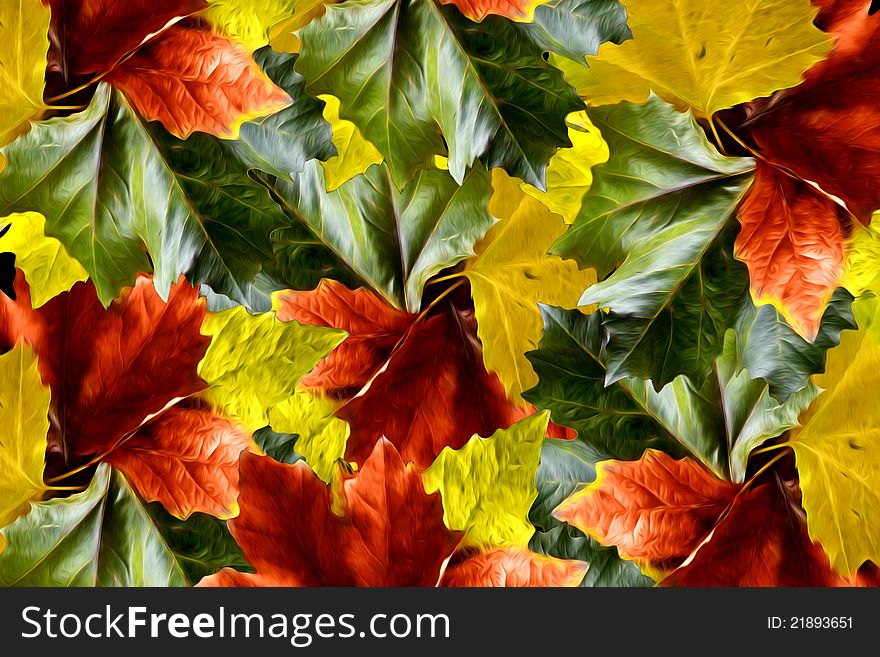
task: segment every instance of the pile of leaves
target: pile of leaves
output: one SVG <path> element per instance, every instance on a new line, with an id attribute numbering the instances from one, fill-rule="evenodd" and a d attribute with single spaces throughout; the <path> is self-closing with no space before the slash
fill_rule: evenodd
<path id="1" fill-rule="evenodd" d="M 871 224 L 880 196 L 880 21 L 866 0 L 547 0 L 10 0 L 0 13 L 0 584 L 66 586 L 334 586 L 873 585 L 880 576 L 880 221 Z"/>

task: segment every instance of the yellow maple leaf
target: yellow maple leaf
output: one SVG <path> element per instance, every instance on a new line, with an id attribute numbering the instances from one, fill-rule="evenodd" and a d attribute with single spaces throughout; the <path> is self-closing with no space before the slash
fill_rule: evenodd
<path id="1" fill-rule="evenodd" d="M 231 309 L 208 315 L 202 326 L 202 333 L 213 337 L 208 349 L 199 366 L 198 373 L 209 385 L 202 395 L 208 402 L 251 430 L 259 429 L 269 424 L 268 412 L 275 405 L 288 399 L 294 391 L 296 383 L 345 338 L 346 332 L 335 329 L 301 324 L 295 321 L 281 322 L 273 312 L 251 315 L 241 305 Z"/>
<path id="2" fill-rule="evenodd" d="M 297 0 L 209 0 L 210 6 L 204 13 L 207 19 L 227 35 L 242 45 L 250 52 L 270 43 L 270 28 L 294 14 L 298 4 Z"/>
<path id="3" fill-rule="evenodd" d="M 542 202 L 552 211 L 562 216 L 566 223 L 573 223 L 581 208 L 583 196 L 592 184 L 592 167 L 607 161 L 609 156 L 609 150 L 599 130 L 593 125 L 585 110 L 567 115 L 568 135 L 574 146 L 567 148 L 559 149 L 550 160 L 546 172 L 546 192 L 526 183 L 521 183 L 520 188 L 528 194 Z"/>
<path id="4" fill-rule="evenodd" d="M 317 97 L 325 102 L 323 116 L 332 126 L 332 140 L 338 154 L 321 163 L 324 173 L 326 188 L 331 192 L 355 176 L 363 173 L 371 166 L 382 162 L 382 156 L 373 144 L 364 137 L 354 123 L 340 118 L 339 114 L 340 100 L 333 95 L 321 95 Z"/>
<path id="5" fill-rule="evenodd" d="M 43 479 L 49 425 L 48 416 L 50 397 L 50 390 L 42 384 L 36 357 L 30 348 L 20 344 L 0 357 L 0 435 L 0 527 L 5 526 L 20 516 L 28 501 L 39 497 L 46 489 Z M 0 551 L 5 545 L 5 540 L 0 533 Z"/>
<path id="6" fill-rule="evenodd" d="M 39 0 L 5 0 L 0 7 L 0 147 L 16 137 L 22 124 L 40 114 L 46 107 L 43 100 L 48 47 L 48 32 L 50 20 L 50 9 Z M 0 154 L 0 171 L 6 160 Z"/>
<path id="7" fill-rule="evenodd" d="M 702 116 L 710 117 L 717 111 L 799 84 L 805 71 L 828 54 L 833 44 L 831 38 L 812 24 L 817 11 L 808 0 L 770 0 L 738 2 L 715 0 L 622 0 L 627 10 L 627 21 L 634 38 L 617 45 L 609 42 L 600 46 L 597 56 L 587 58 L 589 69 L 555 56 L 552 62 L 559 66 L 581 95 L 594 105 L 612 104 L 622 101 L 645 102 L 651 90 L 671 103 L 692 108 Z"/>
<path id="8" fill-rule="evenodd" d="M 269 30 L 269 43 L 273 50 L 280 52 L 298 53 L 301 48 L 301 42 L 295 32 L 323 15 L 327 5 L 334 4 L 336 0 L 297 0 L 293 14 L 274 24 Z"/>
<path id="9" fill-rule="evenodd" d="M 465 532 L 462 544 L 481 548 L 494 547 L 526 547 L 535 529 L 528 520 L 529 510 L 537 495 L 535 476 L 540 460 L 541 449 L 549 421 L 549 411 L 543 411 L 523 419 L 506 429 L 500 429 L 487 439 L 474 435 L 459 451 L 445 447 L 431 466 L 422 473 L 425 489 L 429 494 L 440 490 L 444 510 L 444 523 L 451 529 Z"/>
<path id="10" fill-rule="evenodd" d="M 295 446 L 296 452 L 302 455 L 306 462 L 323 481 L 330 483 L 336 470 L 336 462 L 344 457 L 345 449 L 350 430 L 346 422 L 334 416 L 334 404 L 317 393 L 309 390 L 297 389 L 292 397 L 274 406 L 269 412 L 269 423 L 273 431 L 298 435 Z"/>
<path id="11" fill-rule="evenodd" d="M 880 298 L 864 297 L 855 301 L 853 307 L 860 330 L 842 332 L 840 345 L 828 351 L 825 373 L 814 377 L 815 383 L 824 390 L 801 417 L 802 429 L 794 431 L 786 444 L 794 450 L 810 538 L 823 546 L 833 567 L 845 576 L 854 574 L 866 559 L 880 565 Z"/>
<path id="12" fill-rule="evenodd" d="M 88 274 L 79 262 L 70 256 L 61 242 L 45 235 L 45 216 L 35 212 L 15 213 L 0 219 L 0 229 L 9 225 L 7 232 L 0 237 L 0 251 L 15 253 L 15 266 L 23 271 L 29 286 L 32 306 L 38 308 L 57 295 L 70 289 L 76 282 L 88 280 Z"/>
<path id="13" fill-rule="evenodd" d="M 855 296 L 859 296 L 867 292 L 880 293 L 880 212 L 874 214 L 871 224 L 867 227 L 857 222 L 853 222 L 852 233 L 846 244 L 846 258 L 844 274 L 841 284 L 851 293 Z"/>
<path id="14" fill-rule="evenodd" d="M 511 399 L 521 402 L 521 393 L 537 384 L 537 376 L 525 356 L 526 352 L 536 349 L 542 333 L 543 325 L 538 302 L 571 309 L 576 306 L 585 289 L 596 282 L 595 270 L 579 270 L 576 262 L 547 254 L 551 246 L 567 229 L 562 218 L 552 213 L 538 200 L 519 190 L 520 180 L 510 177 L 499 168 L 492 171 L 493 194 L 489 204 L 489 212 L 500 220 L 475 247 L 476 256 L 468 262 L 462 274 L 470 280 L 478 328 L 478 334 L 483 346 L 483 357 L 487 369 L 497 374 Z"/>

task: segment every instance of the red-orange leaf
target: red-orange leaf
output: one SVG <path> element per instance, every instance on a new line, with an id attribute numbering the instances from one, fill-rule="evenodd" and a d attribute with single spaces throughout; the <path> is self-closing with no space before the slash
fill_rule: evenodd
<path id="1" fill-rule="evenodd" d="M 227 568 L 201 581 L 200 586 L 436 586 L 443 566 L 460 540 L 460 534 L 448 531 L 443 522 L 443 510 L 439 494 L 426 494 L 419 473 L 410 465 L 405 465 L 391 443 L 380 439 L 359 473 L 337 482 L 332 491 L 302 461 L 291 466 L 247 453 L 242 454 L 240 470 L 240 515 L 229 522 L 231 532 L 256 570 L 256 574 L 245 574 Z"/>
<path id="2" fill-rule="evenodd" d="M 205 30 L 174 26 L 153 39 L 114 70 L 106 79 L 123 91 L 141 115 L 149 120 L 160 120 L 169 132 L 183 139 L 196 130 L 227 138 L 236 138 L 243 122 L 277 111 L 289 105 L 291 100 L 284 91 L 273 84 L 242 47 L 219 35 Z"/>
<path id="3" fill-rule="evenodd" d="M 661 581 L 663 586 L 832 586 L 849 584 L 834 573 L 822 548 L 809 540 L 804 514 L 799 505 L 791 500 L 780 484 L 775 483 L 763 484 L 746 492 L 735 500 L 729 512 L 714 530 L 710 540 L 699 548 L 691 561 Z"/>
<path id="4" fill-rule="evenodd" d="M 804 180 L 815 182 L 826 192 L 843 200 L 850 211 L 864 223 L 868 222 L 873 211 L 880 207 L 880 185 L 875 184 L 880 172 L 880 80 L 876 73 L 880 64 L 880 14 L 869 15 L 870 0 L 821 0 L 817 24 L 838 39 L 830 56 L 807 71 L 804 82 L 797 87 L 779 92 L 770 99 L 754 103 L 741 133 L 750 135 L 762 152 L 771 162 L 785 167 Z"/>
<path id="5" fill-rule="evenodd" d="M 0 295 L 0 345 L 7 348 L 20 339 L 31 344 L 38 356 L 43 379 L 52 389 L 52 416 L 61 430 L 67 451 L 80 455 L 100 454 L 109 450 L 115 443 L 173 400 L 199 391 L 204 385 L 197 375 L 197 365 L 207 348 L 210 339 L 199 332 L 206 310 L 196 290 L 182 279 L 172 287 L 167 303 L 159 297 L 149 278 L 139 277 L 134 288 L 127 289 L 105 310 L 100 303 L 91 282 L 79 283 L 36 310 L 31 310 L 28 289 L 22 273 L 18 272 L 15 284 L 16 302 Z"/>
<path id="6" fill-rule="evenodd" d="M 663 570 L 684 560 L 710 531 L 724 509 L 736 493 L 738 486 L 721 480 L 696 461 L 689 459 L 676 460 L 662 452 L 648 449 L 640 460 L 631 462 L 613 461 L 599 463 L 596 481 L 570 497 L 557 508 L 553 515 L 595 537 L 605 545 L 616 545 L 621 555 L 634 560 L 652 570 Z"/>
<path id="7" fill-rule="evenodd" d="M 841 222 L 847 218 L 839 205 L 811 186 L 759 161 L 752 187 L 738 215 L 742 227 L 735 244 L 735 255 L 748 265 L 752 292 L 757 302 L 770 301 L 779 306 L 794 328 L 811 340 L 815 337 L 827 302 L 838 285 L 844 269 L 844 238 Z"/>
<path id="8" fill-rule="evenodd" d="M 460 10 L 463 15 L 475 21 L 482 21 L 486 16 L 494 14 L 512 19 L 528 19 L 530 5 L 536 4 L 531 0 L 440 0 L 444 4 L 453 4 Z"/>
<path id="9" fill-rule="evenodd" d="M 289 293 L 279 298 L 279 316 L 347 330 L 350 336 L 305 382 L 343 403 L 336 414 L 350 424 L 351 432 L 347 445 L 346 459 L 362 464 L 378 439 L 384 436 L 394 444 L 405 460 L 413 460 L 419 468 L 427 468 L 446 445 L 456 450 L 475 434 L 487 436 L 533 412 L 532 408 L 520 408 L 508 400 L 498 379 L 484 367 L 472 311 L 464 311 L 451 304 L 440 305 L 433 313 L 421 318 L 393 308 L 365 290 L 351 291 L 338 282 L 327 281 L 313 292 Z"/>
<path id="10" fill-rule="evenodd" d="M 69 72 L 77 74 L 100 73 L 108 70 L 139 47 L 149 36 L 158 33 L 176 20 L 201 10 L 209 5 L 203 0 L 44 0 L 51 8 L 51 40 L 61 50 Z"/>
<path id="11" fill-rule="evenodd" d="M 238 466 L 241 452 L 255 450 L 255 445 L 246 430 L 213 412 L 210 408 L 197 402 L 181 402 L 165 411 L 139 429 L 136 433 L 108 455 L 105 460 L 123 471 L 141 495 L 149 501 L 158 501 L 173 515 L 184 518 L 197 511 L 221 517 L 228 517 L 235 514 L 238 491 Z"/>
<path id="12" fill-rule="evenodd" d="M 449 587 L 557 587 L 578 585 L 586 573 L 587 564 L 577 561 L 558 559 L 537 554 L 521 548 L 506 548 L 476 553 L 448 567 L 443 577 L 442 584 Z"/>

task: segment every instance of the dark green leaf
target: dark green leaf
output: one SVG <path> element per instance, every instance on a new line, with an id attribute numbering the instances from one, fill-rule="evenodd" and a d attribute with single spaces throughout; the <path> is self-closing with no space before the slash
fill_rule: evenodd
<path id="1" fill-rule="evenodd" d="M 700 385 L 722 347 L 725 330 L 733 326 L 748 284 L 746 268 L 732 257 L 732 247 L 736 226 L 733 215 L 748 185 L 753 161 L 719 156 L 690 114 L 682 114 L 654 96 L 643 105 L 625 103 L 591 110 L 589 115 L 608 143 L 611 155 L 607 163 L 594 168 L 594 179 L 575 224 L 555 245 L 553 251 L 596 269 L 601 281 L 587 290 L 580 302 L 610 309 L 604 323 L 608 338 L 604 353 L 608 385 L 628 376 L 651 379 L 658 390 L 682 373 Z"/>
<path id="2" fill-rule="evenodd" d="M 570 146 L 564 116 L 584 106 L 558 70 L 543 60 L 540 49 L 528 35 L 506 19 L 491 16 L 478 23 L 465 19 L 455 7 L 430 0 L 367 0 L 329 6 L 324 16 L 312 22 L 299 33 L 303 46 L 297 69 L 305 76 L 311 94 L 329 93 L 341 98 L 340 116 L 355 123 L 388 161 L 395 185 L 400 189 L 418 170 L 430 166 L 434 155 L 449 155 L 449 168 L 455 180 L 460 182 L 478 157 L 489 168 L 502 166 L 510 173 L 543 189 L 546 165 L 557 148 Z"/>

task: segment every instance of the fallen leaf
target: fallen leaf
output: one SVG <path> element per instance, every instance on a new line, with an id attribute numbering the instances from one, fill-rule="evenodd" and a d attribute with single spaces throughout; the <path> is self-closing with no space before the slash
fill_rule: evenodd
<path id="1" fill-rule="evenodd" d="M 547 432 L 549 413 L 542 411 L 524 419 L 506 429 L 500 429 L 487 439 L 476 435 L 457 451 L 446 447 L 430 467 L 422 473 L 426 491 L 431 494 L 439 490 L 443 501 L 445 525 L 451 529 L 465 532 L 462 545 L 486 549 L 492 547 L 525 547 L 535 530 L 528 519 L 529 510 L 538 493 L 535 483 L 535 476 L 539 463 L 542 443 Z"/>
<path id="2" fill-rule="evenodd" d="M 440 496 L 425 493 L 420 475 L 412 465 L 405 464 L 391 443 L 380 439 L 358 473 L 337 480 L 332 487 L 326 486 L 302 461 L 293 465 L 281 464 L 270 458 L 243 453 L 241 464 L 241 514 L 229 522 L 232 533 L 256 569 L 256 574 L 245 574 L 228 568 L 201 581 L 201 586 L 435 586 L 440 578 L 442 566 L 452 553 L 461 537 L 443 526 Z"/>
<path id="3" fill-rule="evenodd" d="M 601 45 L 597 57 L 588 57 L 588 68 L 555 58 L 553 63 L 560 63 L 580 95 L 593 105 L 613 104 L 621 101 L 644 102 L 652 91 L 671 103 L 693 109 L 703 117 L 710 117 L 718 111 L 799 84 L 805 71 L 828 54 L 833 41 L 812 24 L 816 13 L 809 0 L 766 0 L 762 2 L 720 3 L 715 0 L 689 0 L 686 4 L 664 0 L 622 0 L 627 10 L 627 19 L 633 38 L 619 45 L 608 43 Z"/>
<path id="4" fill-rule="evenodd" d="M 534 386 L 538 379 L 525 356 L 526 352 L 536 348 L 541 335 L 542 325 L 538 302 L 569 308 L 575 307 L 585 290 L 596 281 L 595 271 L 589 269 L 579 270 L 577 264 L 548 253 L 551 246 L 567 229 L 560 217 L 549 212 L 543 204 L 518 190 L 518 181 L 509 177 L 499 168 L 493 171 L 493 194 L 488 211 L 501 219 L 476 246 L 476 256 L 468 261 L 462 273 L 470 282 L 479 336 L 486 369 L 497 374 L 511 400 L 520 401 L 522 392 Z"/>
<path id="5" fill-rule="evenodd" d="M 371 165 L 383 162 L 382 156 L 372 143 L 365 139 L 356 125 L 350 121 L 339 118 L 339 98 L 326 94 L 317 97 L 324 102 L 323 116 L 331 124 L 333 134 L 332 141 L 337 151 L 336 155 L 321 163 L 328 192 L 337 188 L 355 176 L 365 173 Z"/>
<path id="6" fill-rule="evenodd" d="M 262 72 L 244 49 L 218 34 L 200 29 L 176 27 L 163 32 L 113 70 L 105 79 L 122 91 L 141 116 L 148 120 L 159 120 L 172 135 L 184 139 L 197 130 L 226 139 L 237 139 L 241 125 L 247 121 L 279 111 L 291 104 L 291 98 Z"/>
<path id="7" fill-rule="evenodd" d="M 588 567 L 585 563 L 573 560 L 563 560 L 545 556 L 524 549 L 508 547 L 477 553 L 449 566 L 444 573 L 441 585 L 449 587 L 566 587 L 577 586 L 584 576 Z"/>
<path id="8" fill-rule="evenodd" d="M 0 250 L 14 253 L 16 257 L 15 264 L 17 268 L 22 270 L 29 283 L 31 300 L 35 308 L 43 305 L 52 298 L 68 290 L 77 282 L 86 280 L 89 276 L 78 261 L 71 257 L 64 246 L 60 241 L 45 234 L 45 218 L 37 212 L 13 213 L 0 220 L 0 231 L 5 226 L 11 226 L 0 238 Z"/>
<path id="9" fill-rule="evenodd" d="M 0 445 L 0 527 L 7 525 L 18 517 L 28 501 L 39 497 L 46 489 L 43 479 L 49 424 L 50 390 L 41 383 L 36 356 L 28 346 L 18 344 L 10 351 L 0 356 L 0 425 L 3 429 Z M 5 544 L 0 535 L 0 552 Z"/>

